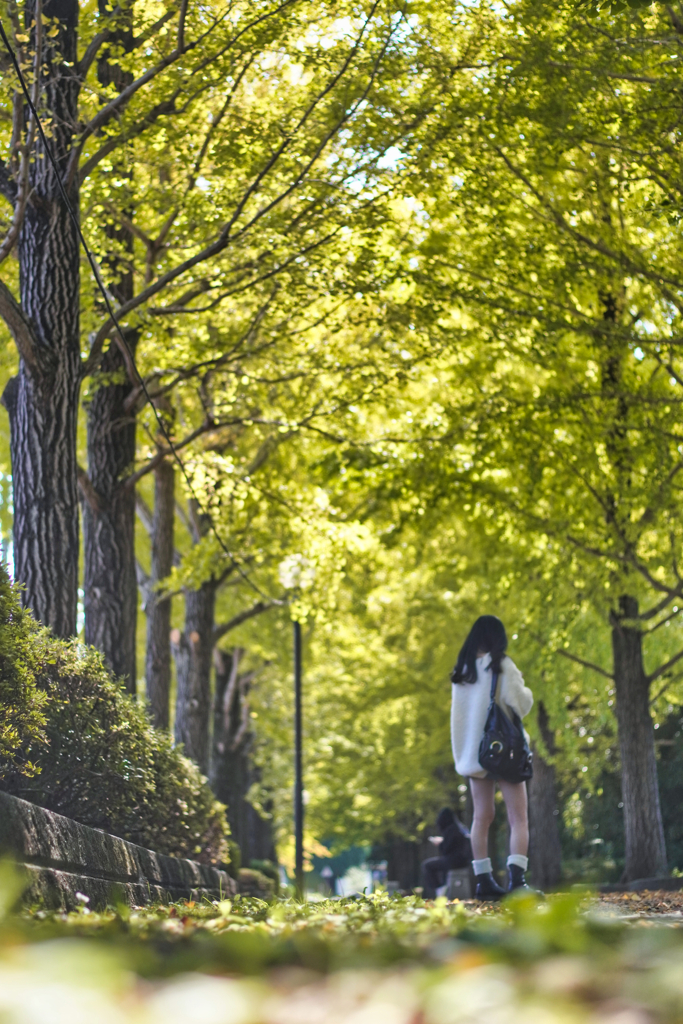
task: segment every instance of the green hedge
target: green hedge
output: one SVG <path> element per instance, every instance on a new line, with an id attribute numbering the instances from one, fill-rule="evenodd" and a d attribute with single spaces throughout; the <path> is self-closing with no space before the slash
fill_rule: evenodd
<path id="1" fill-rule="evenodd" d="M 249 868 L 241 868 L 238 873 L 238 879 L 240 896 L 255 897 L 259 899 L 268 901 L 274 897 L 276 890 L 276 886 L 274 880 L 258 870 Z"/>
<path id="2" fill-rule="evenodd" d="M 26 776 L 34 775 L 37 769 L 31 760 L 29 748 L 40 741 L 44 736 L 46 694 L 38 689 L 36 682 L 37 660 L 31 643 L 37 628 L 30 615 L 21 608 L 4 566 L 0 563 L 0 778 L 13 770 L 19 770 Z"/>
<path id="3" fill-rule="evenodd" d="M 268 878 L 273 882 L 274 894 L 278 896 L 280 889 L 280 876 L 278 866 L 273 862 L 269 860 L 256 859 L 252 859 L 249 864 L 249 868 L 254 871 L 258 872 Z"/>
<path id="4" fill-rule="evenodd" d="M 0 676 L 0 721 L 17 723 L 8 739 L 1 733 L 2 750 L 9 750 L 0 763 L 0 788 L 93 827 L 100 828 L 161 853 L 189 857 L 209 863 L 229 863 L 228 828 L 224 806 L 216 800 L 196 765 L 173 747 L 169 736 L 153 728 L 144 707 L 128 696 L 103 663 L 100 653 L 75 641 L 59 641 L 19 608 L 16 590 L 9 585 L 4 567 L 0 567 L 0 655 L 7 653 Z"/>

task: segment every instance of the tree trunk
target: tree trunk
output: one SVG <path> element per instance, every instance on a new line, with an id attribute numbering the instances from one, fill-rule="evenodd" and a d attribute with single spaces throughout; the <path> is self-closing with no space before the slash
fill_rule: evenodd
<path id="1" fill-rule="evenodd" d="M 218 799 L 227 804 L 229 822 L 233 839 L 240 845 L 243 864 L 248 865 L 251 860 L 267 859 L 275 861 L 276 857 L 271 825 L 247 799 L 251 787 L 259 778 L 251 760 L 253 736 L 250 726 L 248 695 L 253 673 L 240 674 L 239 669 L 243 652 L 238 648 L 230 654 L 217 648 L 214 652 L 215 686 L 212 753 L 210 775 L 211 786 Z"/>
<path id="2" fill-rule="evenodd" d="M 147 696 L 154 726 L 165 731 L 169 729 L 171 666 L 170 632 L 172 603 L 171 597 L 160 597 L 155 586 L 169 575 L 173 566 L 174 548 L 174 489 L 175 477 L 173 464 L 165 460 L 155 469 L 155 498 L 151 537 L 151 563 L 150 594 L 147 606 L 147 631 L 145 676 Z"/>
<path id="3" fill-rule="evenodd" d="M 30 366 L 26 361 L 27 349 L 23 352 L 18 376 L 9 383 L 3 399 L 9 414 L 13 485 L 14 520 L 13 531 L 15 576 L 24 586 L 22 602 L 32 608 L 37 618 L 64 638 L 76 633 L 79 546 L 76 437 L 80 375 L 79 304 L 79 240 L 59 191 L 57 179 L 39 138 L 30 171 L 32 199 L 28 204 L 18 243 L 21 305 L 34 340 Z M 50 120 L 50 148 L 60 170 L 64 172 L 77 119 L 78 82 L 75 69 L 78 8 L 77 0 L 62 0 L 59 5 L 46 3 L 43 14 L 60 20 L 59 34 L 49 41 L 43 64 L 43 117 Z M 79 200 L 77 182 L 69 186 L 69 199 L 78 216 Z M 33 6 L 26 3 L 27 25 L 31 21 Z"/>
<path id="4" fill-rule="evenodd" d="M 398 881 L 399 889 L 409 893 L 415 887 L 422 884 L 421 873 L 421 856 L 420 843 L 400 838 L 391 837 L 388 841 L 387 862 L 387 881 Z M 432 849 L 429 854 L 434 855 Z"/>
<path id="5" fill-rule="evenodd" d="M 247 830 L 245 843 L 247 852 L 242 855 L 247 867 L 252 860 L 270 860 L 274 865 L 278 863 L 271 818 L 263 817 L 248 800 L 246 804 Z M 259 781 L 259 773 L 255 771 L 252 764 L 252 777 L 251 784 Z M 265 808 L 270 815 L 273 806 L 272 801 L 265 803 Z"/>
<path id="6" fill-rule="evenodd" d="M 123 677 L 128 692 L 136 693 L 136 636 L 137 590 L 134 541 L 135 517 L 135 488 L 123 486 L 122 481 L 130 471 L 135 459 L 135 418 L 124 409 L 131 387 L 125 376 L 122 355 L 113 342 L 102 360 L 101 369 L 108 382 L 98 387 L 88 407 L 88 474 L 95 493 L 94 498 L 83 503 L 84 550 L 85 642 L 97 646 L 116 675 Z"/>
<path id="7" fill-rule="evenodd" d="M 556 777 L 555 768 L 543 755 L 545 751 L 552 757 L 556 751 L 554 739 L 546 709 L 542 701 L 538 703 L 538 723 L 543 743 L 534 746 L 534 774 L 529 786 L 530 865 L 533 884 L 544 890 L 556 888 L 561 881 L 562 867 L 562 855 L 559 831 Z"/>
<path id="8" fill-rule="evenodd" d="M 174 630 L 171 635 L 173 652 L 176 664 L 177 690 L 175 729 L 175 742 L 183 744 L 187 755 L 198 764 L 203 773 L 207 774 L 209 763 L 210 682 L 213 646 L 214 614 L 217 585 L 213 579 L 202 584 L 199 589 L 185 591 L 185 624 L 183 633 Z"/>
<path id="9" fill-rule="evenodd" d="M 631 596 L 622 596 L 619 601 L 619 612 L 612 615 L 612 640 L 617 719 L 621 761 L 622 797 L 624 806 L 625 850 L 624 880 L 661 876 L 667 872 L 665 841 L 659 799 L 654 735 L 649 706 L 649 685 L 643 664 L 641 631 L 625 624 L 625 620 L 635 620 L 638 615 L 638 601 Z"/>
<path id="10" fill-rule="evenodd" d="M 88 406 L 88 475 L 95 494 L 83 507 L 84 541 L 85 640 L 101 650 L 113 671 L 125 680 L 126 690 L 136 693 L 136 640 L 137 588 L 135 558 L 135 492 L 124 481 L 134 466 L 136 437 L 135 412 L 125 407 L 133 385 L 127 374 L 124 357 L 116 341 L 112 340 L 101 361 L 99 378 L 95 378 L 93 396 Z M 104 259 L 112 273 L 111 292 L 120 304 L 133 297 L 134 285 L 132 271 L 133 238 L 131 230 L 116 223 L 105 223 L 105 235 L 112 243 L 112 253 Z M 132 80 L 131 72 L 124 72 L 117 62 L 110 63 L 110 51 L 106 48 L 98 61 L 98 80 L 103 87 L 114 85 L 120 93 Z M 132 33 L 120 29 L 111 38 L 127 51 L 132 44 Z M 134 354 L 138 336 L 136 331 L 127 331 L 125 339 Z M 116 176 L 125 182 L 131 173 L 124 164 L 115 168 Z M 106 17 L 106 5 L 100 0 L 100 13 Z"/>

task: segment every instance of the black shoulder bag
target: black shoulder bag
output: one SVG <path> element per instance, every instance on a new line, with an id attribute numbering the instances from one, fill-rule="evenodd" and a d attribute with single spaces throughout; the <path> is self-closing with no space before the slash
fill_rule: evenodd
<path id="1" fill-rule="evenodd" d="M 514 783 L 530 780 L 533 774 L 532 755 L 519 717 L 513 710 L 511 720 L 495 701 L 499 673 L 492 672 L 492 682 L 489 707 L 483 736 L 479 750 L 479 764 L 494 778 Z"/>

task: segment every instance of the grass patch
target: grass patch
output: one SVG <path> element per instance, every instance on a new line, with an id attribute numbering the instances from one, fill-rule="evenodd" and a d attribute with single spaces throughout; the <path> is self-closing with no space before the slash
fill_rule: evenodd
<path id="1" fill-rule="evenodd" d="M 179 1024 L 342 1024 L 467 1024 L 487 1020 L 502 1022 L 594 1022 L 625 1016 L 629 1024 L 651 1021 L 680 1021 L 683 1015 L 683 929 L 609 916 L 586 894 L 556 895 L 541 904 L 522 898 L 491 909 L 440 900 L 427 903 L 417 897 L 396 898 L 380 893 L 369 897 L 300 904 L 290 898 L 265 902 L 252 898 L 133 909 L 119 907 L 98 914 L 85 908 L 65 915 L 35 908 L 6 916 L 0 934 L 0 1018 L 24 1024 L 55 1021 L 55 999 L 70 1019 Z"/>

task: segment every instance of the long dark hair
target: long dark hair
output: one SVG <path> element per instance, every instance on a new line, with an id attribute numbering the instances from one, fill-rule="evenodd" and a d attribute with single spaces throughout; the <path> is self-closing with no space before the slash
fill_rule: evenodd
<path id="1" fill-rule="evenodd" d="M 491 666 L 495 672 L 501 673 L 501 660 L 505 655 L 508 643 L 505 628 L 501 620 L 495 616 L 489 615 L 483 615 L 476 620 L 469 633 L 459 653 L 455 667 L 451 675 L 452 683 L 475 683 L 477 679 L 476 659 L 480 651 L 489 653 L 491 657 Z"/>
<path id="2" fill-rule="evenodd" d="M 450 807 L 444 807 L 439 813 L 437 819 L 437 827 L 440 829 L 445 831 L 448 827 L 454 824 L 455 818 L 454 813 Z"/>

